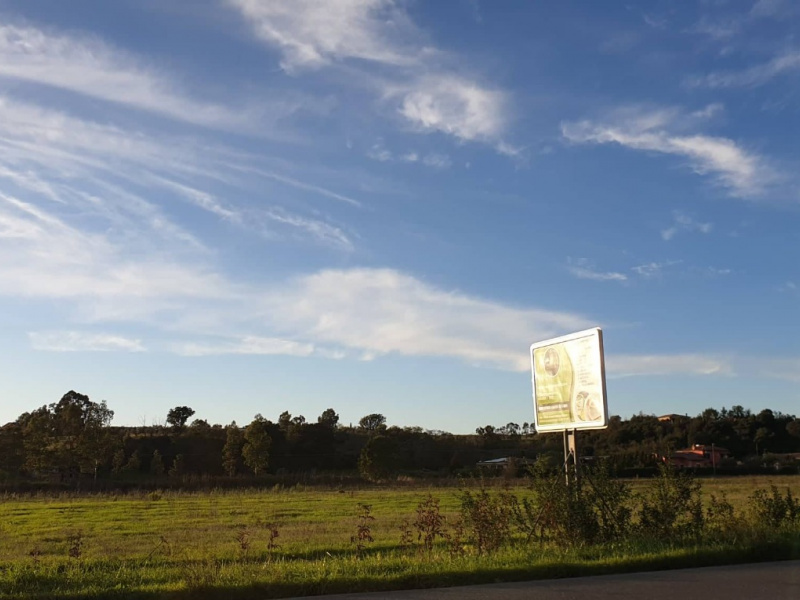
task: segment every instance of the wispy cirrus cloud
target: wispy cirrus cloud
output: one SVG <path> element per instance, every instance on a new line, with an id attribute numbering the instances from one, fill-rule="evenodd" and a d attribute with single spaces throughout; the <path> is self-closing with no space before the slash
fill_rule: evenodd
<path id="1" fill-rule="evenodd" d="M 390 150 L 383 144 L 382 140 L 379 140 L 371 146 L 367 153 L 368 157 L 379 162 L 397 162 L 411 164 L 418 164 L 440 170 L 446 169 L 452 166 L 453 162 L 449 155 L 443 153 L 433 152 L 422 154 L 412 150 L 407 152 L 398 154 Z"/>
<path id="2" fill-rule="evenodd" d="M 765 158 L 742 147 L 731 139 L 701 134 L 689 134 L 682 131 L 706 116 L 702 113 L 685 114 L 674 109 L 648 110 L 630 109 L 617 112 L 599 121 L 589 120 L 561 123 L 562 135 L 567 141 L 578 144 L 614 144 L 635 150 L 678 156 L 687 160 L 691 169 L 700 175 L 712 175 L 716 182 L 727 189 L 731 195 L 739 197 L 758 197 L 776 178 L 776 173 Z"/>
<path id="3" fill-rule="evenodd" d="M 266 297 L 265 305 L 274 325 L 280 331 L 293 332 L 294 338 L 315 340 L 318 345 L 331 345 L 367 356 L 379 356 L 393 353 L 408 356 L 438 356 L 459 358 L 468 362 L 514 370 L 529 369 L 528 340 L 543 339 L 568 331 L 588 327 L 592 323 L 581 315 L 535 308 L 516 308 L 460 293 L 442 290 L 404 273 L 389 269 L 353 269 L 344 271 L 328 270 L 295 279 L 279 291 Z"/>
<path id="4" fill-rule="evenodd" d="M 380 98 L 393 103 L 399 116 L 418 132 L 439 132 L 463 141 L 488 143 L 502 154 L 515 155 L 519 151 L 503 139 L 507 129 L 510 106 L 508 94 L 462 74 L 450 66 L 453 57 L 426 42 L 426 36 L 411 19 L 402 3 L 395 0 L 332 0 L 325 2 L 310 0 L 278 0 L 266 3 L 255 0 L 228 0 L 228 4 L 238 10 L 248 22 L 257 37 L 281 53 L 281 67 L 293 74 L 344 64 L 362 75 L 359 79 L 372 81 Z M 372 72 L 378 66 L 382 72 L 376 77 Z M 352 81 L 352 72 L 345 79 Z"/>
<path id="5" fill-rule="evenodd" d="M 681 232 L 697 232 L 707 234 L 711 232 L 713 228 L 712 223 L 704 223 L 696 220 L 686 213 L 679 211 L 673 211 L 673 224 L 669 227 L 661 231 L 661 236 L 665 241 L 669 241 L 677 234 Z"/>
<path id="6" fill-rule="evenodd" d="M 317 69 L 338 61 L 354 59 L 399 66 L 415 65 L 419 59 L 418 52 L 408 38 L 417 38 L 419 33 L 404 11 L 391 0 L 331 0 L 323 3 L 313 0 L 301 0 L 261 2 L 257 0 L 228 0 L 229 4 L 238 9 L 251 23 L 256 34 L 262 39 L 279 48 L 282 54 L 281 67 L 290 72 L 305 69 Z"/>
<path id="7" fill-rule="evenodd" d="M 567 258 L 568 270 L 575 278 L 592 281 L 603 282 L 629 282 L 634 276 L 641 279 L 656 279 L 662 276 L 665 269 L 679 264 L 683 261 L 672 260 L 657 262 L 642 263 L 620 271 L 606 271 L 598 270 L 590 259 L 583 258 L 573 259 Z M 700 269 L 693 266 L 692 270 L 707 275 L 718 275 L 730 273 L 730 270 L 724 270 L 708 268 Z M 628 276 L 627 271 L 633 274 Z"/>
<path id="8" fill-rule="evenodd" d="M 33 349 L 42 351 L 59 352 L 88 352 L 109 351 L 142 352 L 146 350 L 140 339 L 129 338 L 117 335 L 105 333 L 96 333 L 77 331 L 47 331 L 43 332 L 30 332 L 28 336 Z"/>
<path id="9" fill-rule="evenodd" d="M 0 24 L 0 77 L 59 88 L 131 108 L 157 114 L 177 120 L 210 127 L 252 131 L 253 122 L 264 110 L 245 107 L 230 108 L 197 100 L 175 89 L 168 74 L 146 64 L 141 60 L 94 37 L 60 34 L 33 27 Z M 270 108 L 280 114 L 292 112 L 293 106 L 276 104 Z"/>
<path id="10" fill-rule="evenodd" d="M 619 378 L 637 376 L 657 376 L 683 374 L 688 375 L 733 375 L 735 371 L 733 361 L 728 357 L 718 357 L 701 354 L 671 354 L 659 355 L 645 354 L 639 355 L 613 354 L 606 357 L 606 365 L 610 376 Z"/>
<path id="11" fill-rule="evenodd" d="M 723 7 L 724 13 L 715 12 L 702 15 L 699 20 L 685 31 L 691 33 L 705 35 L 714 41 L 726 43 L 733 38 L 743 33 L 752 25 L 760 20 L 767 19 L 788 19 L 799 11 L 794 0 L 758 0 L 745 11 L 732 11 L 725 7 L 725 3 L 718 3 L 718 7 Z"/>
<path id="12" fill-rule="evenodd" d="M 616 281 L 623 282 L 628 280 L 628 276 L 623 273 L 613 271 L 607 272 L 597 271 L 589 260 L 585 258 L 579 258 L 577 259 L 568 259 L 568 269 L 571 274 L 580 279 L 585 279 L 595 281 Z"/>
<path id="13" fill-rule="evenodd" d="M 261 355 L 283 355 L 304 357 L 311 356 L 314 352 L 314 344 L 300 343 L 295 341 L 277 338 L 249 335 L 233 340 L 227 340 L 212 342 L 191 342 L 174 344 L 172 350 L 178 354 L 185 356 L 210 356 L 226 354 Z"/>
<path id="14" fill-rule="evenodd" d="M 681 263 L 681 261 L 676 261 L 653 262 L 645 263 L 632 267 L 631 270 L 639 276 L 646 279 L 651 279 L 660 277 L 664 269 Z"/>
<path id="15" fill-rule="evenodd" d="M 612 354 L 606 356 L 606 365 L 609 377 L 616 378 L 651 376 L 689 375 L 698 376 L 737 376 L 745 373 L 756 377 L 794 382 L 800 381 L 800 358 L 768 357 L 757 357 L 742 355 L 689 353 L 685 354 Z"/>
<path id="16" fill-rule="evenodd" d="M 703 76 L 693 76 L 686 79 L 684 84 L 690 87 L 703 87 L 712 89 L 745 87 L 750 88 L 758 87 L 766 84 L 778 77 L 800 72 L 800 50 L 790 49 L 784 51 L 765 63 L 755 65 L 743 70 L 723 71 L 713 72 Z"/>
<path id="17" fill-rule="evenodd" d="M 34 205 L 0 193 L 0 288 L 3 296 L 60 299 L 74 304 L 90 320 L 101 317 L 112 319 L 124 315 L 132 319 L 146 319 L 161 311 L 169 311 L 191 298 L 224 299 L 232 294 L 232 286 L 223 283 L 223 278 L 196 262 L 188 263 L 164 257 L 155 246 L 147 255 L 130 257 L 124 239 L 117 243 L 103 234 L 83 231 L 55 215 Z"/>
<path id="18" fill-rule="evenodd" d="M 272 208 L 261 212 L 264 218 L 270 221 L 290 228 L 299 234 L 300 238 L 310 238 L 324 245 L 350 252 L 354 250 L 354 246 L 352 240 L 341 228 L 324 221 L 295 214 L 280 208 Z M 257 219 L 259 215 L 254 215 Z"/>
<path id="19" fill-rule="evenodd" d="M 748 366 L 757 374 L 762 377 L 800 383 L 800 358 L 770 358 L 760 357 L 748 361 Z"/>
<path id="20" fill-rule="evenodd" d="M 174 212 L 169 204 L 179 200 L 211 214 L 233 226 L 278 238 L 284 234 L 347 251 L 353 248 L 351 237 L 343 228 L 329 223 L 319 215 L 309 216 L 271 202 L 239 204 L 227 200 L 219 194 L 262 194 L 264 180 L 358 207 L 359 201 L 316 184 L 278 173 L 261 166 L 257 156 L 234 154 L 224 147 L 190 138 L 175 138 L 96 123 L 7 97 L 0 97 L 0 110 L 5 118 L 0 121 L 0 179 L 10 182 L 27 195 L 32 206 L 44 199 L 60 204 L 63 218 L 92 215 L 104 221 L 130 245 L 144 244 L 152 247 L 156 236 L 162 239 L 155 245 L 163 250 L 165 242 L 174 252 L 178 243 L 192 250 L 203 250 L 206 244 L 170 215 Z M 158 189 L 159 202 L 148 199 Z"/>

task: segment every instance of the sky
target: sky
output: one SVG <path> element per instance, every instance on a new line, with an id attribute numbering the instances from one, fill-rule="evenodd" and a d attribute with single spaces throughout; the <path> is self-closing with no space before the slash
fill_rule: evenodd
<path id="1" fill-rule="evenodd" d="M 345 425 L 378 411 L 393 425 L 467 433 L 482 425 L 533 422 L 529 345 L 599 325 L 604 333 L 609 413 L 617 415 L 686 413 L 727 406 L 800 413 L 800 251 L 800 4 L 791 0 L 584 2 L 368 0 L 0 0 L 0 424 L 75 390 L 115 410 L 114 425 L 162 424 L 170 407 L 187 404 L 209 423 L 249 422 L 257 412 L 274 421 L 284 410 L 311 420 L 333 407 Z"/>

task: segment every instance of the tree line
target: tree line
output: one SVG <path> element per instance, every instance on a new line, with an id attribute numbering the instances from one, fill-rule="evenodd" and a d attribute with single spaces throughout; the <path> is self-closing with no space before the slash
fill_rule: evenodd
<path id="1" fill-rule="evenodd" d="M 556 434 L 536 434 L 531 423 L 479 426 L 472 435 L 459 435 L 416 427 L 389 426 L 381 413 L 366 414 L 355 427 L 342 425 L 334 408 L 325 409 L 314 422 L 284 410 L 274 422 L 257 413 L 249 424 L 211 424 L 200 418 L 189 422 L 196 412 L 189 406 L 176 406 L 167 412 L 165 425 L 118 427 L 111 425 L 114 413 L 104 401 L 98 403 L 77 392 L 71 390 L 57 402 L 35 409 L 0 427 L 0 481 L 115 482 L 138 482 L 199 477 L 243 479 L 271 474 L 298 473 L 358 473 L 362 478 L 378 480 L 402 473 L 421 476 L 463 474 L 473 471 L 478 462 L 501 457 L 548 458 L 556 465 L 562 458 L 562 438 Z M 728 467 L 775 464 L 788 454 L 800 452 L 800 421 L 794 416 L 766 409 L 756 413 L 737 405 L 729 409 L 708 409 L 693 417 L 669 414 L 668 418 L 642 414 L 626 419 L 613 415 L 607 429 L 580 433 L 579 448 L 581 456 L 607 459 L 617 470 L 650 468 L 671 451 L 697 444 L 715 444 L 731 451 Z"/>

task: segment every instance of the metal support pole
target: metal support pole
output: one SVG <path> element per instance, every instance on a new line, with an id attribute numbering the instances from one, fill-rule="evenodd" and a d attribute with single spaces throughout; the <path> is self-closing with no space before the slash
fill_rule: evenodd
<path id="1" fill-rule="evenodd" d="M 569 487 L 573 482 L 577 483 L 579 475 L 579 464 L 576 439 L 577 431 L 573 429 L 571 430 L 564 430 L 563 434 L 564 444 L 564 463 L 566 482 Z M 570 463 L 572 466 L 572 470 L 570 470 Z"/>

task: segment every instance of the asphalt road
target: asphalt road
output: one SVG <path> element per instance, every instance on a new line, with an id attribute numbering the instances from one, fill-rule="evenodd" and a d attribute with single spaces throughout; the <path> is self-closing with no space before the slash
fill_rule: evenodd
<path id="1" fill-rule="evenodd" d="M 779 562 L 704 568 L 553 580 L 390 592 L 351 594 L 324 596 L 324 600 L 374 600 L 378 599 L 401 600 L 581 600 L 594 599 L 643 600 L 800 600 L 800 561 Z"/>

